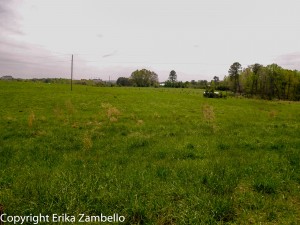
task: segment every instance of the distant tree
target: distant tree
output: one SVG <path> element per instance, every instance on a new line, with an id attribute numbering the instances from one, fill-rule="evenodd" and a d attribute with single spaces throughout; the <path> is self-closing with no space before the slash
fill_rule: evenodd
<path id="1" fill-rule="evenodd" d="M 263 66 L 261 64 L 255 63 L 256 64 L 252 65 L 252 69 L 253 75 L 252 80 L 251 95 L 256 94 L 257 94 L 258 90 L 258 82 L 261 70 L 262 70 Z"/>
<path id="2" fill-rule="evenodd" d="M 197 85 L 197 87 L 202 89 L 206 89 L 208 85 L 208 81 L 206 80 L 198 80 Z"/>
<path id="3" fill-rule="evenodd" d="M 149 84 L 152 86 L 159 86 L 159 81 L 158 76 L 155 72 L 151 71 L 150 78 L 151 83 Z"/>
<path id="4" fill-rule="evenodd" d="M 132 84 L 131 80 L 129 78 L 123 77 L 119 77 L 116 82 L 117 85 L 122 86 L 131 86 Z"/>
<path id="5" fill-rule="evenodd" d="M 243 69 L 243 70 L 240 75 L 239 82 L 240 80 L 240 91 L 246 96 L 251 96 L 252 94 L 251 90 L 251 86 L 253 83 L 252 78 L 253 80 L 253 73 L 251 69 L 252 68 L 248 66 L 247 68 Z"/>
<path id="6" fill-rule="evenodd" d="M 230 67 L 229 72 L 228 70 L 229 76 L 231 81 L 233 81 L 233 90 L 236 94 L 237 90 L 240 94 L 241 93 L 241 89 L 239 79 L 240 74 L 241 70 L 241 64 L 237 62 L 233 63 Z"/>
<path id="7" fill-rule="evenodd" d="M 218 87 L 219 81 L 219 77 L 215 76 L 213 77 L 214 87 L 217 88 Z"/>
<path id="8" fill-rule="evenodd" d="M 216 85 L 219 81 L 219 77 L 215 76 L 213 78 Z"/>
<path id="9" fill-rule="evenodd" d="M 154 72 L 149 70 L 143 69 L 141 70 L 137 70 L 133 72 L 132 73 L 130 78 L 131 78 L 133 85 L 137 86 L 138 87 L 145 87 L 154 86 L 158 86 L 159 82 L 158 81 L 158 75 Z"/>
<path id="10" fill-rule="evenodd" d="M 176 89 L 177 88 L 184 88 L 185 86 L 185 84 L 181 81 L 177 82 L 175 84 Z"/>
<path id="11" fill-rule="evenodd" d="M 172 70 L 169 75 L 169 81 L 171 81 L 173 83 L 177 82 L 177 75 L 175 71 L 173 70 Z"/>
<path id="12" fill-rule="evenodd" d="M 276 64 L 270 64 L 272 65 L 268 65 L 266 68 L 268 72 L 268 84 L 269 82 L 268 89 L 268 98 L 271 99 L 275 97 L 282 100 L 285 94 L 285 87 L 287 83 L 286 82 L 284 79 L 284 73 L 282 68 Z"/>
<path id="13" fill-rule="evenodd" d="M 170 80 L 166 80 L 164 83 L 164 87 L 172 87 L 172 82 Z"/>

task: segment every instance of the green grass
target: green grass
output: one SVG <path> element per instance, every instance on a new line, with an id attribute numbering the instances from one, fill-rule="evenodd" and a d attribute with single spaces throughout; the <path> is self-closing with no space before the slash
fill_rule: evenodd
<path id="1" fill-rule="evenodd" d="M 5 208 L 5 212 L 10 215 L 63 214 L 112 215 L 116 213 L 126 217 L 124 224 L 300 224 L 300 103 L 294 102 L 270 101 L 234 98 L 222 99 L 204 99 L 201 90 L 192 89 L 134 88 L 101 88 L 75 85 L 72 93 L 67 85 L 20 82 L 0 82 L 0 202 Z"/>

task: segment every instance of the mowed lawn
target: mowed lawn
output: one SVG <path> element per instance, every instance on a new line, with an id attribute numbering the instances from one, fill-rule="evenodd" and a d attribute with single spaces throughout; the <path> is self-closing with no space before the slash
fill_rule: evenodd
<path id="1" fill-rule="evenodd" d="M 270 101 L 240 98 L 212 99 L 203 98 L 203 90 L 188 89 L 96 87 L 74 85 L 71 93 L 69 85 L 22 82 L 0 82 L 0 201 L 8 215 L 68 214 L 75 215 L 83 213 L 87 215 L 112 215 L 116 213 L 126 218 L 124 224 L 300 224 L 300 102 Z"/>

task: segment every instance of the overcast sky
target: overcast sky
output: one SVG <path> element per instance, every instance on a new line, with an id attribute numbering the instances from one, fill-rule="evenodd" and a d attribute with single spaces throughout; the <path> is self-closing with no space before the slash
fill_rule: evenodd
<path id="1" fill-rule="evenodd" d="M 265 65 L 276 63 L 285 68 L 300 70 L 300 0 L 294 0 L 155 0 L 0 0 L 0 76 L 7 75 L 24 78 L 43 77 L 69 77 L 71 54 L 74 54 L 74 78 L 87 78 L 116 79 L 121 76 L 129 77 L 134 70 L 146 68 L 156 72 L 159 76 L 160 81 L 167 80 L 170 70 L 176 70 L 179 80 L 195 80 L 206 79 L 211 80 L 214 76 L 218 76 L 222 79 L 226 75 L 231 64 L 237 61 L 241 63 L 243 67 L 256 63 Z"/>

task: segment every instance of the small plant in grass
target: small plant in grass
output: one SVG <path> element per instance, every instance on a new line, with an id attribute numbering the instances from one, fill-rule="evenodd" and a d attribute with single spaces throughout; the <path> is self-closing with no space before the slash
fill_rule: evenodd
<path id="1" fill-rule="evenodd" d="M 193 159 L 191 160 L 199 158 L 199 156 L 193 152 L 189 150 L 190 151 L 185 152 L 182 157 L 184 158 L 182 159 Z"/>
<path id="2" fill-rule="evenodd" d="M 148 146 L 150 143 L 148 139 L 142 138 L 136 138 L 132 140 L 131 141 L 131 142 L 128 147 L 129 149 L 129 150 L 141 148 Z"/>
<path id="3" fill-rule="evenodd" d="M 148 220 L 147 215 L 146 217 L 146 212 L 142 209 L 131 209 L 129 212 L 128 216 L 127 217 L 126 223 L 129 224 L 138 224 L 142 225 L 143 224 L 147 224 Z"/>
<path id="4" fill-rule="evenodd" d="M 208 169 L 208 171 L 203 175 L 202 180 L 202 184 L 204 184 L 211 193 L 218 195 L 231 194 L 234 190 L 238 183 L 238 173 L 230 168 L 223 165 L 220 165 L 217 164 L 213 165 L 212 169 Z"/>
<path id="5" fill-rule="evenodd" d="M 190 150 L 194 150 L 195 148 L 195 146 L 193 144 L 189 143 L 186 145 L 186 148 Z"/>
<path id="6" fill-rule="evenodd" d="M 230 149 L 230 145 L 226 143 L 222 143 L 224 142 L 220 143 L 217 145 L 217 148 L 220 150 L 226 150 Z"/>
<path id="7" fill-rule="evenodd" d="M 157 177 L 158 177 L 163 180 L 166 180 L 167 178 L 170 174 L 170 170 L 168 168 L 161 166 L 159 167 L 158 167 L 156 171 Z"/>
<path id="8" fill-rule="evenodd" d="M 260 178 L 254 181 L 254 182 L 253 186 L 255 191 L 265 194 L 274 194 L 276 193 L 279 186 L 278 182 L 273 179 L 271 178 L 273 177 L 263 177 L 265 178 Z"/>
<path id="9" fill-rule="evenodd" d="M 267 220 L 271 222 L 277 219 L 277 215 L 276 212 L 272 211 L 268 214 L 267 219 Z"/>
<path id="10" fill-rule="evenodd" d="M 217 221 L 222 222 L 230 222 L 234 221 L 235 215 L 235 211 L 233 203 L 233 200 L 232 200 L 228 198 L 215 198 L 211 206 L 211 214 L 213 218 Z"/>

